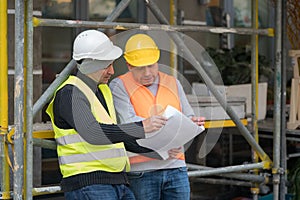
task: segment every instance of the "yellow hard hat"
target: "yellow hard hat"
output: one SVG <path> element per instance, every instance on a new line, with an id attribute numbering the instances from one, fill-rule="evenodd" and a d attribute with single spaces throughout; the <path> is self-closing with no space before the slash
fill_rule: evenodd
<path id="1" fill-rule="evenodd" d="M 158 61 L 160 56 L 160 51 L 155 43 L 152 38 L 145 34 L 138 34 L 131 36 L 128 40 L 125 46 L 124 59 L 131 65 L 137 67 L 152 65 Z"/>

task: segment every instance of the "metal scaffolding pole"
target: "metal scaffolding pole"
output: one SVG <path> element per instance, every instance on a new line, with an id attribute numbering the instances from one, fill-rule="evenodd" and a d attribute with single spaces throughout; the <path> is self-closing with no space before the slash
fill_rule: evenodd
<path id="1" fill-rule="evenodd" d="M 33 188 L 32 191 L 33 196 L 43 195 L 48 194 L 52 194 L 56 193 L 61 192 L 61 187 L 59 186 L 48 186 L 50 187 L 45 187 Z"/>
<path id="2" fill-rule="evenodd" d="M 65 81 L 69 74 L 74 70 L 76 66 L 76 62 L 75 60 L 71 60 L 66 66 L 60 73 L 52 83 L 40 97 L 36 102 L 33 107 L 33 116 L 34 116 L 45 106 L 47 102 L 49 102 L 53 95 L 55 91 L 62 82 Z"/>
<path id="3" fill-rule="evenodd" d="M 182 40 L 179 35 L 175 32 L 169 32 L 170 35 L 178 46 L 181 51 L 181 53 L 188 59 L 186 60 L 190 60 L 192 65 L 197 67 L 198 71 L 208 88 L 213 94 L 223 108 L 230 117 L 235 123 L 237 127 L 240 131 L 241 133 L 251 146 L 258 154 L 261 159 L 261 160 L 266 161 L 265 164 L 266 165 L 262 168 L 270 168 L 272 162 L 268 156 L 259 145 L 258 145 L 253 137 L 249 131 L 241 122 L 239 118 L 234 111 L 231 106 L 227 106 L 226 100 L 224 98 L 221 93 L 217 90 L 209 76 L 206 73 L 201 64 L 193 56 L 189 49 L 187 48 Z M 160 23 L 164 24 L 168 24 L 167 20 L 153 1 L 147 0 L 146 4 L 159 21 Z"/>
<path id="4" fill-rule="evenodd" d="M 170 32 L 174 31 L 183 32 L 197 32 L 199 31 L 213 33 L 217 34 L 222 33 L 228 33 L 246 35 L 256 34 L 270 36 L 274 36 L 273 29 L 269 28 L 263 29 L 259 29 L 255 30 L 250 28 L 231 28 L 219 27 L 197 26 L 188 26 L 172 25 L 172 26 L 164 24 L 147 24 L 131 23 L 109 22 L 97 22 L 91 21 L 69 20 L 49 19 L 41 18 L 33 18 L 34 26 L 64 27 L 71 27 L 76 28 L 74 27 L 98 28 L 102 28 L 120 30 L 138 29 L 145 30 L 162 30 Z"/>
<path id="5" fill-rule="evenodd" d="M 7 40 L 7 1 L 0 2 L 0 33 L 1 31 L 0 38 L 0 95 L 0 106 L 1 110 L 0 115 L 0 196 L 5 199 L 10 198 L 10 179 L 9 174 L 10 172 L 8 163 L 6 157 L 8 154 L 8 144 L 6 143 L 6 139 L 8 131 L 8 73 Z"/>
<path id="6" fill-rule="evenodd" d="M 37 138 L 33 138 L 33 142 L 34 146 L 40 147 L 48 149 L 56 150 L 56 148 L 57 146 L 55 141 L 42 139 Z"/>
<path id="7" fill-rule="evenodd" d="M 211 184 L 215 184 L 230 185 L 246 187 L 251 187 L 254 185 L 250 182 L 240 181 L 232 180 L 220 179 L 204 178 L 196 178 L 192 180 L 194 181 L 204 183 Z"/>
<path id="8" fill-rule="evenodd" d="M 116 7 L 108 17 L 107 15 L 107 18 L 103 21 L 106 22 L 112 22 L 116 20 L 128 6 L 131 0 L 122 0 L 121 3 L 120 1 Z"/>
<path id="9" fill-rule="evenodd" d="M 280 163 L 282 170 L 282 172 L 286 172 L 287 168 L 287 153 L 286 144 L 287 140 L 286 135 L 286 128 L 287 130 L 286 123 L 286 94 L 287 76 L 286 71 L 287 61 L 286 63 L 287 50 L 286 41 L 288 41 L 287 38 L 287 20 L 286 22 L 287 14 L 287 8 L 286 1 L 282 1 L 282 31 L 281 35 L 282 39 L 282 62 L 281 66 L 282 70 L 282 74 L 281 105 L 281 132 L 280 130 L 281 136 L 281 146 Z M 286 173 L 282 173 L 280 178 L 279 193 L 279 199 L 284 199 L 287 192 L 287 188 L 286 183 L 287 179 L 287 175 Z"/>
<path id="10" fill-rule="evenodd" d="M 239 172 L 245 170 L 260 169 L 264 168 L 265 163 L 264 162 L 260 162 L 260 163 L 247 164 L 232 166 L 223 167 L 210 169 L 198 171 L 192 171 L 188 172 L 188 176 L 190 177 L 197 176 L 206 176 L 222 174 L 226 173 L 235 172 Z"/>
<path id="11" fill-rule="evenodd" d="M 218 174 L 218 176 L 229 178 L 231 178 L 243 180 L 259 183 L 267 183 L 268 181 L 265 177 L 258 175 L 251 174 L 247 173 L 227 173 L 225 174 Z M 203 166 L 191 164 L 187 164 L 188 169 L 191 170 L 206 170 L 213 169 L 215 168 Z"/>
<path id="12" fill-rule="evenodd" d="M 273 135 L 273 159 L 274 163 L 272 171 L 273 175 L 273 186 L 274 200 L 279 200 L 279 191 L 280 175 L 281 171 L 280 166 L 280 161 L 281 135 L 280 130 L 281 132 L 281 98 L 282 76 L 281 68 L 282 60 L 282 23 L 282 4 L 281 0 L 276 0 L 276 28 L 275 26 L 276 33 L 275 38 L 276 36 L 275 45 L 276 52 L 275 59 L 275 66 L 274 89 L 274 114 L 273 116 L 275 125 Z"/>
<path id="13" fill-rule="evenodd" d="M 20 0 L 16 0 L 15 3 L 15 70 L 14 85 L 15 83 L 14 90 L 14 123 L 15 127 L 14 144 L 15 153 L 14 154 L 14 188 L 13 192 L 14 196 L 13 195 L 14 200 L 22 200 L 24 175 L 24 153 L 23 155 L 24 148 L 23 138 L 24 139 L 23 133 L 24 103 L 24 71 L 23 67 L 24 61 L 24 7 L 24 1 Z"/>
<path id="14" fill-rule="evenodd" d="M 258 129 L 257 123 L 258 109 L 258 94 L 257 96 L 258 88 L 258 71 L 259 73 L 258 66 L 258 35 L 254 34 L 256 35 L 251 35 L 251 48 L 252 46 L 251 53 L 251 83 L 252 87 L 251 92 L 252 107 L 251 116 L 252 134 L 254 138 L 257 143 L 259 142 Z M 252 28 L 254 29 L 258 29 L 258 0 L 252 0 Z M 259 188 L 257 184 L 255 186 L 251 188 L 251 192 L 253 196 L 253 200 L 258 200 Z M 257 154 L 253 149 L 252 152 L 252 161 L 256 163 L 260 160 Z M 253 173 L 258 174 L 258 170 L 256 168 Z"/>
<path id="15" fill-rule="evenodd" d="M 33 127 L 33 115 L 32 111 L 33 105 L 33 24 L 32 26 L 33 0 L 27 0 L 26 3 L 26 41 L 26 79 L 26 136 L 26 163 L 25 168 L 26 166 L 25 192 L 25 196 L 26 200 L 32 199 L 33 176 L 33 143 L 32 139 Z"/>

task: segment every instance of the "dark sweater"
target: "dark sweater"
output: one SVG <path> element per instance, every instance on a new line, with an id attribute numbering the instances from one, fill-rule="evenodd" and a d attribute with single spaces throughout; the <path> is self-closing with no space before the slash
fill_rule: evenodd
<path id="1" fill-rule="evenodd" d="M 76 87 L 72 85 L 66 85 L 57 92 L 56 95 L 53 106 L 54 122 L 57 127 L 64 129 L 75 129 L 86 142 L 95 145 L 104 145 L 121 142 L 124 142 L 126 150 L 142 154 L 150 157 L 159 158 L 156 153 L 149 149 L 141 147 L 137 144 L 136 139 L 144 138 L 145 135 L 142 122 L 114 125 L 102 124 L 96 121 L 96 120 L 90 109 L 90 103 L 83 93 Z M 128 184 L 126 173 L 122 172 L 116 173 L 112 173 L 101 171 L 97 171 L 89 173 L 76 175 L 62 179 L 62 189 L 65 191 L 75 190 L 88 185 L 97 184 Z M 98 88 L 96 82 L 79 72 L 76 76 L 86 83 L 95 93 L 97 97 L 103 106 L 108 111 L 107 106 L 102 93 Z"/>

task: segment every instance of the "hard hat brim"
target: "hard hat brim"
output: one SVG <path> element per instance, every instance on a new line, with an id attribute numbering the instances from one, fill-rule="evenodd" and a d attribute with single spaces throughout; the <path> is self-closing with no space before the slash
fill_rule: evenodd
<path id="1" fill-rule="evenodd" d="M 103 57 L 103 56 L 96 57 L 95 59 L 102 60 L 115 60 L 119 58 L 122 54 L 123 53 L 122 49 L 117 46 L 113 45 L 113 46 L 110 52 Z"/>
<path id="2" fill-rule="evenodd" d="M 123 53 L 122 49 L 117 46 L 111 44 L 110 49 L 106 54 L 103 54 L 103 52 L 100 53 L 91 51 L 91 52 L 83 54 L 73 54 L 73 59 L 76 60 L 80 60 L 90 58 L 90 59 L 101 60 L 115 60 L 119 58 L 122 54 Z"/>
<path id="3" fill-rule="evenodd" d="M 127 62 L 131 65 L 135 67 L 141 67 L 150 65 L 154 64 L 159 60 L 160 56 L 160 51 L 157 49 L 142 49 L 144 50 L 139 50 L 133 51 L 126 53 L 124 53 L 124 57 Z"/>

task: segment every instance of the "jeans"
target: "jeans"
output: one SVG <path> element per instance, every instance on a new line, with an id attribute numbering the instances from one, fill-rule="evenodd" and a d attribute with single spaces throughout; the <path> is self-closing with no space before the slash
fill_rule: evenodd
<path id="1" fill-rule="evenodd" d="M 148 172 L 132 172 L 128 173 L 129 180 L 130 184 L 130 188 L 133 192 L 137 200 L 190 200 L 190 190 L 189 181 L 187 173 L 187 167 L 180 167 L 182 168 L 170 169 L 166 169 Z"/>
<path id="2" fill-rule="evenodd" d="M 65 192 L 65 199 L 68 200 L 135 200 L 135 198 L 131 190 L 125 185 L 119 185 L 99 184 L 94 184 L 96 185 L 92 185 L 81 188 L 80 189 L 69 192 Z"/>

